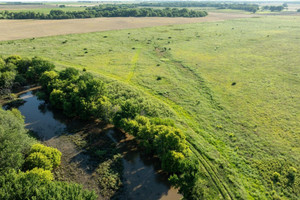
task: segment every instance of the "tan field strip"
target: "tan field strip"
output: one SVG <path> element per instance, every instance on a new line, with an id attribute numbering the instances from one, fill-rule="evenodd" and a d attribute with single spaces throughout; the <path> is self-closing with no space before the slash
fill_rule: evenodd
<path id="1" fill-rule="evenodd" d="M 196 23 L 200 22 L 219 21 L 231 19 L 252 17 L 256 15 L 252 15 L 228 13 L 209 13 L 208 17 L 196 18 L 160 18 L 156 17 L 136 18 L 131 17 L 105 18 L 74 19 L 64 20 L 0 20 L 0 41 L 9 40 L 23 39 L 28 38 L 49 36 L 69 34 L 94 32 L 103 31 L 125 29 L 148 27 L 178 24 Z"/>

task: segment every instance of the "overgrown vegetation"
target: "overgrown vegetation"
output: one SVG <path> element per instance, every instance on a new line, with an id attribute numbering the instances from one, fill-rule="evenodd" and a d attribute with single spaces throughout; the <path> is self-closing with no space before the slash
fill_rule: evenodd
<path id="1" fill-rule="evenodd" d="M 80 72 L 74 68 L 67 68 L 59 72 L 55 71 L 54 65 L 44 60 L 40 60 L 39 64 L 34 64 L 37 58 L 27 60 L 28 65 L 22 65 L 18 71 L 27 71 L 22 68 L 29 69 L 26 73 L 28 79 L 33 82 L 38 79 L 42 87 L 42 91 L 38 95 L 42 98 L 49 101 L 54 108 L 62 110 L 65 115 L 69 117 L 79 117 L 82 119 L 99 118 L 113 123 L 118 127 L 135 136 L 147 153 L 156 154 L 160 158 L 162 169 L 177 177 L 177 182 L 173 181 L 176 186 L 181 187 L 182 180 L 178 177 L 186 172 L 186 168 L 190 166 L 189 158 L 191 154 L 184 135 L 181 130 L 175 127 L 174 122 L 168 119 L 150 118 L 143 116 L 150 112 L 152 108 L 147 108 L 144 110 L 143 102 L 135 102 L 129 98 L 124 101 L 117 100 L 117 98 L 110 99 L 104 82 L 97 79 L 91 74 L 87 72 Z M 27 157 L 24 165 L 26 169 L 33 169 L 37 167 L 46 170 L 51 170 L 59 165 L 61 153 L 54 149 L 37 144 L 34 144 L 31 148 Z M 23 63 L 22 57 L 16 56 L 11 56 L 7 58 L 19 58 L 15 62 L 15 66 L 21 66 L 19 63 Z M 191 195 L 187 187 L 182 193 L 187 195 Z M 149 117 L 155 115 L 152 110 L 152 114 L 148 114 Z M 189 188 L 194 187 L 192 181 Z M 108 191 L 105 187 L 103 191 Z M 107 179 L 106 176 L 101 178 Z M 197 179 L 196 175 L 193 179 Z"/>
<path id="2" fill-rule="evenodd" d="M 24 122 L 22 116 L 18 110 L 6 111 L 0 109 L 0 180 L 0 199 L 12 200 L 35 199 L 42 199 L 46 200 L 51 199 L 84 199 L 95 200 L 97 197 L 95 193 L 83 189 L 81 185 L 70 183 L 53 181 L 53 175 L 50 170 L 59 165 L 61 153 L 56 149 L 39 144 L 32 138 L 28 136 L 27 131 L 24 127 Z"/>
<path id="3" fill-rule="evenodd" d="M 49 101 L 52 106 L 63 111 L 67 116 L 72 117 L 78 116 L 84 119 L 88 119 L 92 117 L 113 122 L 118 127 L 135 136 L 145 151 L 152 154 L 158 155 L 162 163 L 162 169 L 172 174 L 180 175 L 185 173 L 186 167 L 190 165 L 188 158 L 190 157 L 190 151 L 184 135 L 180 129 L 174 127 L 173 121 L 156 118 L 150 119 L 142 115 L 148 113 L 143 108 L 143 102 L 134 102 L 128 99 L 118 104 L 118 101 L 108 98 L 106 88 L 104 83 L 87 72 L 80 72 L 73 68 L 67 68 L 59 72 L 51 71 L 45 71 L 39 80 L 45 92 L 42 96 Z M 179 188 L 181 185 L 181 181 L 178 177 L 176 184 Z M 184 194 L 189 194 L 189 190 L 183 191 Z M 194 186 L 192 181 L 190 188 Z M 197 179 L 196 175 L 193 179 Z"/>
<path id="4" fill-rule="evenodd" d="M 2 95 L 9 94 L 13 88 L 17 88 L 26 84 L 31 83 L 36 83 L 43 72 L 48 71 L 54 68 L 53 64 L 47 61 L 40 58 L 35 57 L 31 59 L 22 59 L 20 56 L 12 55 L 3 60 L 0 56 L 0 94 Z"/>

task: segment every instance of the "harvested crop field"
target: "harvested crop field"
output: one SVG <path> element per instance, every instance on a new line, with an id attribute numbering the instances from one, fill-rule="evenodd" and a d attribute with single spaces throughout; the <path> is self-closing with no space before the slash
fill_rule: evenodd
<path id="1" fill-rule="evenodd" d="M 125 29 L 148 27 L 178 24 L 183 24 L 203 22 L 216 21 L 221 21 L 231 19 L 254 17 L 255 15 L 246 14 L 226 13 L 209 13 L 208 17 L 198 18 L 161 18 L 157 17 L 149 18 L 151 17 L 143 18 L 121 18 L 101 18 L 83 19 L 61 20 L 0 20 L 0 41 L 9 40 L 22 39 L 36 37 L 41 37 L 48 36 L 69 34 L 76 33 L 84 33 L 102 31 Z"/>

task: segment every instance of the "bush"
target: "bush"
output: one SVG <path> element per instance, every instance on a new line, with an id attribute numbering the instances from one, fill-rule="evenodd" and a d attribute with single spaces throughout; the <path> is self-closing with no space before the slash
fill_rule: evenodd
<path id="1" fill-rule="evenodd" d="M 42 180 L 47 181 L 52 181 L 54 179 L 53 175 L 50 170 L 46 170 L 39 168 L 33 168 L 32 170 L 28 171 L 26 171 L 25 175 L 28 176 L 35 176 L 35 175 L 39 176 Z"/>
<path id="2" fill-rule="evenodd" d="M 23 59 L 18 55 L 13 55 L 8 57 L 5 59 L 5 61 L 7 64 L 11 63 L 15 65 L 21 60 Z"/>
<path id="3" fill-rule="evenodd" d="M 12 170 L 4 175 L 0 177 L 0 199 L 11 200 L 23 200 L 28 199 L 48 200 L 52 199 L 59 200 L 64 200 L 68 199 L 77 200 L 96 200 L 97 196 L 94 191 L 84 190 L 81 185 L 70 183 L 65 182 L 51 181 L 51 177 L 49 171 L 45 171 L 40 169 L 34 169 L 26 173 L 22 172 L 17 173 L 16 171 Z"/>
<path id="4" fill-rule="evenodd" d="M 28 153 L 30 146 L 36 141 L 31 138 L 27 135 L 27 130 L 24 129 L 24 123 L 23 118 L 19 111 L 15 109 L 11 111 L 5 111 L 0 108 L 0 166 L 0 175 L 9 169 L 13 169 L 17 170 L 21 168 L 24 162 L 24 154 Z"/>
<path id="5" fill-rule="evenodd" d="M 32 59 L 31 65 L 26 73 L 26 78 L 33 82 L 37 82 L 41 76 L 45 71 L 51 71 L 55 68 L 54 64 L 40 58 L 35 57 L 35 58 Z"/>
<path id="6" fill-rule="evenodd" d="M 51 162 L 43 153 L 37 152 L 33 152 L 26 158 L 25 165 L 27 169 L 40 168 L 47 170 L 52 170 L 53 168 L 53 166 Z"/>
<path id="7" fill-rule="evenodd" d="M 35 144 L 31 147 L 30 154 L 37 153 L 41 153 L 47 157 L 47 160 L 48 158 L 50 162 L 54 169 L 60 165 L 61 161 L 61 152 L 57 149 L 52 147 L 48 147 L 41 144 Z"/>

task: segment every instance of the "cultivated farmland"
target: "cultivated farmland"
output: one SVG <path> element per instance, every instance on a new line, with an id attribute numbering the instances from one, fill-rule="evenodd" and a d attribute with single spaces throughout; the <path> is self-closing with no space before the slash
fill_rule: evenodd
<path id="1" fill-rule="evenodd" d="M 151 18 L 150 17 L 144 18 L 104 18 L 82 19 L 60 20 L 13 20 L 0 20 L 0 40 L 9 40 L 48 36 L 69 34 L 78 33 L 84 33 L 102 31 L 137 28 L 159 26 L 165 25 L 182 24 L 205 22 L 216 21 L 221 21 L 229 19 L 242 18 L 246 18 L 253 17 L 253 15 L 240 14 L 236 13 L 210 13 L 209 16 L 202 18 L 157 18 L 159 17 Z"/>

